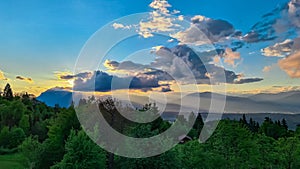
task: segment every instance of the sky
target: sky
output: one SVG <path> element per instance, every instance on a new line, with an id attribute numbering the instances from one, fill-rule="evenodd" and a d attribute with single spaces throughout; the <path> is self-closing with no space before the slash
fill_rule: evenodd
<path id="1" fill-rule="evenodd" d="M 105 0 L 85 1 L 81 0 L 67 1 L 44 1 L 30 0 L 28 1 L 0 1 L 0 88 L 4 88 L 5 83 L 10 83 L 16 93 L 26 91 L 38 96 L 41 92 L 54 87 L 74 87 L 74 90 L 87 91 L 86 85 L 89 85 L 89 81 L 103 83 L 103 81 L 110 82 L 114 78 L 121 83 L 128 81 L 128 76 L 135 81 L 128 87 L 141 92 L 155 91 L 160 92 L 177 92 L 176 83 L 159 73 L 158 68 L 167 67 L 161 63 L 168 64 L 163 59 L 172 54 L 171 67 L 163 69 L 174 78 L 178 78 L 178 82 L 187 86 L 191 85 L 187 79 L 188 75 L 184 74 L 181 66 L 176 65 L 178 57 L 176 50 L 183 52 L 191 53 L 190 47 L 201 53 L 208 51 L 207 44 L 220 52 L 204 57 L 209 59 L 202 63 L 212 68 L 210 72 L 202 69 L 201 64 L 189 60 L 184 63 L 194 67 L 187 67 L 196 77 L 196 85 L 202 90 L 208 90 L 212 87 L 206 81 L 212 78 L 217 84 L 225 84 L 229 93 L 242 93 L 277 92 L 300 89 L 300 59 L 298 34 L 300 29 L 300 25 L 298 16 L 300 12 L 298 0 L 254 0 L 250 1 L 230 0 L 225 1 L 209 0 L 186 1 L 178 0 L 132 0 L 129 4 L 127 0 Z M 80 52 L 91 37 L 98 37 L 103 45 L 98 48 L 104 51 L 105 44 L 109 44 L 118 34 L 125 35 L 131 32 L 137 32 L 136 36 L 127 39 L 117 44 L 105 55 L 96 57 L 104 58 L 99 66 L 100 73 L 93 70 L 77 71 L 75 66 L 80 56 Z M 114 88 L 96 84 L 99 92 L 106 92 L 110 90 L 123 90 L 124 86 L 118 86 Z M 127 21 L 119 18 L 142 12 L 148 13 L 142 19 L 135 15 Z M 97 34 L 96 32 L 103 27 L 110 29 L 106 35 Z M 219 69 L 225 72 L 225 82 L 217 77 Z M 206 42 L 196 38 L 202 33 L 206 34 Z M 237 42 L 242 45 L 237 48 L 233 42 Z M 186 45 L 190 48 L 179 48 L 180 45 Z M 188 59 L 192 59 L 196 56 L 184 56 Z M 156 34 L 162 34 L 169 35 L 164 37 Z M 183 26 L 178 29 L 175 24 Z M 229 78 L 228 72 L 232 74 Z M 183 20 L 188 23 L 183 24 Z"/>

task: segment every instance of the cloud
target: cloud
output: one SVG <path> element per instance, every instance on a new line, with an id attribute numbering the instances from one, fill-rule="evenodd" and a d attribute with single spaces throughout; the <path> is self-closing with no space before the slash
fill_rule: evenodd
<path id="1" fill-rule="evenodd" d="M 184 17 L 185 16 L 182 15 L 178 16 L 178 20 L 181 21 L 185 20 L 184 19 Z"/>
<path id="2" fill-rule="evenodd" d="M 273 66 L 265 66 L 262 71 L 265 72 L 270 72 L 272 67 Z"/>
<path id="3" fill-rule="evenodd" d="M 276 43 L 275 45 L 268 47 L 262 50 L 263 54 L 263 55 L 268 56 L 280 57 L 284 57 L 284 58 L 279 60 L 278 63 L 279 67 L 284 71 L 292 78 L 300 78 L 300 38 L 297 38 L 292 40 L 288 39 L 280 43 Z M 263 71 L 269 71 L 269 67 L 265 67 Z"/>
<path id="4" fill-rule="evenodd" d="M 300 78 L 300 51 L 298 51 L 285 58 L 278 61 L 278 64 L 280 68 L 284 71 L 292 78 Z"/>
<path id="5" fill-rule="evenodd" d="M 172 17 L 171 14 L 177 14 L 181 12 L 176 10 L 175 10 L 171 13 L 168 8 L 172 7 L 171 6 L 166 0 L 155 0 L 149 5 L 153 10 L 154 11 L 150 12 L 150 17 L 145 22 L 144 20 L 140 21 L 138 33 L 144 38 L 148 38 L 153 36 L 153 33 L 164 32 L 170 32 L 175 30 L 175 27 L 177 27 L 180 25 L 175 24 L 175 21 L 182 21 L 183 17 L 182 16 L 176 17 Z"/>
<path id="6" fill-rule="evenodd" d="M 29 83 L 33 83 L 33 80 L 30 78 L 20 76 L 16 76 L 16 79 L 19 80 L 24 81 Z"/>
<path id="7" fill-rule="evenodd" d="M 161 88 L 161 92 L 167 93 L 165 92 L 171 92 L 172 91 L 170 87 L 171 86 L 165 86 L 167 87 L 163 87 Z"/>
<path id="8" fill-rule="evenodd" d="M 74 75 L 66 75 L 59 77 L 63 79 L 74 79 L 74 91 L 98 91 L 103 92 L 122 89 L 138 89 L 142 91 L 148 91 L 157 88 L 162 92 L 171 92 L 170 84 L 175 81 L 182 84 L 217 84 L 221 83 L 238 84 L 257 82 L 264 79 L 258 78 L 249 78 L 241 79 L 242 75 L 216 65 L 212 63 L 214 56 L 216 56 L 216 52 L 206 51 L 208 52 L 196 52 L 186 45 L 179 45 L 172 48 L 169 48 L 161 46 L 155 47 L 152 52 L 157 56 L 154 61 L 147 65 L 140 64 L 129 61 L 120 62 L 109 60 L 105 61 L 104 66 L 110 71 L 114 72 L 114 75 L 109 75 L 108 73 L 100 71 L 89 72 L 85 72 Z M 231 50 L 226 52 L 233 55 Z M 235 55 L 233 60 L 237 58 Z"/>
<path id="9" fill-rule="evenodd" d="M 186 45 L 179 45 L 175 47 L 170 49 L 169 48 L 161 47 L 156 53 L 158 57 L 156 59 L 152 64 L 152 66 L 158 66 L 164 70 L 167 70 L 170 76 L 174 78 L 181 79 L 185 82 L 188 82 L 189 79 L 195 78 L 198 84 L 210 84 L 211 82 L 220 83 L 235 83 L 235 80 L 240 78 L 242 76 L 234 72 L 226 69 L 215 64 L 213 62 L 217 53 L 215 51 L 205 52 L 201 52 L 199 53 L 194 51 Z M 239 54 L 231 50 L 227 49 L 228 60 L 234 60 L 239 58 Z M 239 83 L 248 83 L 253 82 L 250 80 L 244 80 Z M 192 74 L 193 77 L 188 77 Z M 207 76 L 209 73 L 209 77 Z"/>
<path id="10" fill-rule="evenodd" d="M 119 77 L 114 75 L 110 75 L 104 72 L 99 71 L 95 71 L 91 77 L 87 79 L 77 78 L 75 79 L 74 84 L 74 88 L 72 88 L 76 91 L 95 91 L 104 92 L 113 90 L 124 89 L 138 89 L 143 90 L 160 87 L 158 80 L 153 77 L 139 75 L 141 76 L 127 77 Z"/>
<path id="11" fill-rule="evenodd" d="M 292 37 L 300 33 L 300 4 L 299 0 L 290 0 L 289 2 L 283 5 L 279 6 L 275 9 L 269 13 L 263 16 L 261 21 L 255 24 L 251 29 L 248 34 L 246 34 L 243 38 L 246 42 L 251 43 L 267 41 L 270 41 L 276 39 L 276 38 L 281 39 L 287 39 Z"/>
<path id="12" fill-rule="evenodd" d="M 300 1 L 298 0 L 291 0 L 288 4 L 283 7 L 280 12 L 280 17 L 277 18 L 276 21 L 273 26 L 274 30 L 278 33 L 288 32 L 289 30 L 294 29 L 299 35 L 300 31 L 300 15 L 299 17 L 300 11 Z"/>
<path id="13" fill-rule="evenodd" d="M 183 31 L 180 31 L 171 35 L 172 38 L 175 38 L 183 44 L 189 44 L 198 45 L 209 44 L 221 41 L 222 40 L 226 40 L 227 37 L 227 39 L 236 32 L 232 24 L 224 20 L 219 19 L 215 20 L 216 19 L 207 18 L 203 16 L 197 15 L 192 18 L 191 21 L 192 22 L 190 27 Z"/>
<path id="14" fill-rule="evenodd" d="M 232 66 L 236 66 L 235 61 L 235 60 L 239 60 L 241 57 L 239 52 L 233 52 L 231 48 L 226 48 L 224 54 L 222 55 L 224 58 L 224 62 L 227 63 L 227 64 Z"/>
<path id="15" fill-rule="evenodd" d="M 271 92 L 276 93 L 285 92 L 300 91 L 300 86 L 272 86 L 271 90 L 268 91 Z"/>
<path id="16" fill-rule="evenodd" d="M 273 36 L 272 36 L 268 34 L 263 34 L 264 32 L 263 33 L 261 32 L 252 31 L 243 36 L 243 38 L 242 38 L 245 42 L 250 43 L 254 43 L 268 41 L 273 40 L 277 37 Z"/>
<path id="17" fill-rule="evenodd" d="M 268 56 L 270 57 L 274 56 L 279 57 L 283 57 L 287 55 L 292 51 L 292 46 L 293 48 L 294 41 L 290 39 L 288 39 L 280 43 L 276 43 L 275 45 L 262 49 L 261 51 L 264 56 Z"/>
<path id="18" fill-rule="evenodd" d="M 190 25 L 192 26 L 184 31 L 181 31 L 174 34 L 171 34 L 171 37 L 176 39 L 182 44 L 194 44 L 199 45 L 210 44 L 212 43 L 208 38 L 205 33 L 201 31 L 197 26 L 193 25 Z"/>
<path id="19" fill-rule="evenodd" d="M 249 83 L 258 82 L 264 80 L 261 78 L 248 78 L 244 79 L 239 79 L 235 81 L 234 80 L 234 84 L 240 84 Z"/>
<path id="20" fill-rule="evenodd" d="M 128 74 L 134 74 L 138 72 L 142 71 L 147 68 L 147 66 L 129 61 L 118 62 L 116 61 L 106 60 L 103 65 L 111 72 L 122 73 L 122 72 Z"/>
<path id="21" fill-rule="evenodd" d="M 113 25 L 111 25 L 115 28 L 113 29 L 129 29 L 132 27 L 130 25 L 126 25 L 126 26 L 120 23 L 113 23 Z"/>
<path id="22" fill-rule="evenodd" d="M 70 74 L 62 72 L 60 73 L 57 74 L 57 75 L 59 79 L 64 80 L 72 80 L 77 78 L 81 78 L 84 79 L 88 78 L 92 76 L 92 72 L 85 72 L 79 73 L 75 75 Z"/>
<path id="23" fill-rule="evenodd" d="M 0 80 L 8 80 L 2 71 L 0 69 Z"/>

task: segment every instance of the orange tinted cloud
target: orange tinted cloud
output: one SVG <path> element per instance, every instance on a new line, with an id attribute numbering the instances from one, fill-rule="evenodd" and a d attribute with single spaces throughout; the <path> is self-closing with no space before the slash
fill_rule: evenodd
<path id="1" fill-rule="evenodd" d="M 292 78 L 300 78 L 300 51 L 298 51 L 291 55 L 286 58 L 279 60 L 279 62 L 278 63 L 280 68 L 284 71 Z"/>
<path id="2" fill-rule="evenodd" d="M 226 48 L 224 55 L 224 62 L 228 64 L 228 65 L 235 66 L 235 60 L 239 60 L 241 57 L 240 58 L 240 53 L 238 52 L 233 52 L 231 48 Z"/>
<path id="3" fill-rule="evenodd" d="M 270 66 L 265 66 L 262 71 L 265 72 L 269 72 L 270 71 L 272 67 Z"/>

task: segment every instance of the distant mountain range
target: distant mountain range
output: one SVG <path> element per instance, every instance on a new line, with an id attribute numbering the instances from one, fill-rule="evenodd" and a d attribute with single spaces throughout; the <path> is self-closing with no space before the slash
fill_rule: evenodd
<path id="1" fill-rule="evenodd" d="M 235 96 L 227 95 L 225 102 L 225 113 L 276 113 L 295 114 L 300 113 L 300 91 L 288 91 L 290 92 L 275 93 L 277 94 L 264 93 L 246 96 Z M 186 95 L 182 97 L 178 94 L 175 94 L 168 98 L 168 103 L 165 107 L 165 111 L 170 112 L 178 112 L 181 105 L 187 109 L 189 109 L 192 111 L 197 109 L 197 103 L 194 102 L 200 99 L 200 108 L 199 112 L 206 112 L 210 109 L 212 93 L 208 92 L 202 93 L 194 93 Z M 37 99 L 38 100 L 43 102 L 50 106 L 54 106 L 56 103 L 62 107 L 69 107 L 72 102 L 72 92 L 61 88 L 52 88 L 42 93 Z M 143 96 L 132 96 L 131 94 L 130 99 L 134 106 L 140 106 L 146 103 L 155 101 L 158 105 L 164 106 L 163 102 L 161 97 L 156 97 L 157 99 L 152 100 L 147 97 Z M 225 97 L 220 94 L 214 94 L 216 102 L 221 103 Z M 119 100 L 126 100 L 123 95 L 119 95 Z M 184 104 L 181 102 L 184 101 Z"/>

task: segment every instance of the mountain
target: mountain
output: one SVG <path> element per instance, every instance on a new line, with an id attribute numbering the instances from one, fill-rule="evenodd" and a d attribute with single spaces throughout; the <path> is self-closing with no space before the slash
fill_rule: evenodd
<path id="1" fill-rule="evenodd" d="M 249 95 L 249 99 L 257 101 L 272 102 L 274 103 L 287 105 L 294 106 L 299 106 L 300 104 L 300 91 L 292 91 L 288 92 L 284 92 L 273 94 L 267 93 L 263 93 L 250 96 Z"/>
<path id="2" fill-rule="evenodd" d="M 228 95 L 226 96 L 219 94 L 213 94 L 215 103 L 217 103 L 214 106 L 225 104 L 224 112 L 227 113 L 290 113 L 300 113 L 300 103 L 299 105 L 300 92 L 295 92 L 293 93 L 280 93 L 275 96 L 279 99 L 267 99 L 271 98 L 266 95 L 263 96 L 259 95 L 253 95 L 248 97 L 236 96 L 232 96 Z M 177 104 L 177 110 L 182 100 L 185 102 L 184 106 L 196 109 L 198 105 L 197 101 L 200 100 L 200 108 L 199 112 L 207 112 L 210 108 L 212 100 L 212 93 L 208 92 L 203 93 L 194 93 L 184 96 L 181 100 L 180 98 L 171 102 L 174 104 Z M 171 108 L 174 109 L 176 108 Z"/>
<path id="3" fill-rule="evenodd" d="M 125 100 L 128 100 L 128 96 L 120 94 L 113 96 L 120 100 L 129 103 L 131 102 L 134 107 L 140 107 L 146 103 L 152 102 L 156 102 L 157 106 L 162 110 L 169 112 L 178 113 L 181 107 L 184 112 L 198 111 L 199 112 L 207 112 L 210 110 L 212 94 L 215 100 L 216 106 L 221 105 L 225 103 L 224 113 L 274 113 L 295 114 L 300 113 L 300 106 L 299 102 L 300 98 L 300 91 L 292 91 L 288 92 L 284 92 L 274 94 L 264 93 L 247 96 L 233 96 L 229 95 L 225 96 L 221 94 L 212 93 L 208 92 L 200 93 L 193 93 L 186 95 L 182 96 L 179 94 L 166 95 L 166 99 L 160 95 L 152 95 L 150 99 L 148 97 L 139 95 L 130 95 L 130 102 Z M 69 107 L 72 101 L 72 93 L 68 90 L 60 88 L 54 88 L 48 90 L 44 92 L 37 98 L 38 100 L 46 103 L 47 105 L 52 106 L 58 104 L 62 107 Z M 198 100 L 200 103 L 199 105 Z"/>
<path id="4" fill-rule="evenodd" d="M 41 94 L 41 95 L 37 97 L 37 101 L 38 100 L 42 102 L 43 102 L 49 106 L 50 106 L 54 107 L 57 103 L 60 107 L 64 107 L 66 108 L 70 106 L 72 102 L 72 92 L 69 91 L 63 88 L 56 87 L 54 88 L 48 89 L 48 90 L 42 93 Z"/>

